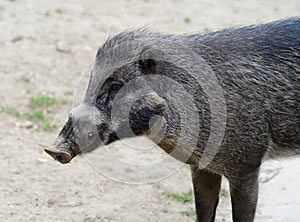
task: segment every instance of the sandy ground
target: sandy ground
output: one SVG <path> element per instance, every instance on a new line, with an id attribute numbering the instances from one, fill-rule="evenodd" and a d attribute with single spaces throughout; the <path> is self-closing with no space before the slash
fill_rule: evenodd
<path id="1" fill-rule="evenodd" d="M 182 215 L 182 211 L 194 209 L 193 201 L 183 203 L 166 196 L 167 192 L 187 192 L 191 187 L 191 180 L 188 166 L 184 166 L 174 174 L 163 181 L 139 186 L 119 183 L 104 177 L 91 167 L 84 158 L 77 158 L 67 165 L 60 165 L 44 153 L 42 148 L 52 143 L 72 107 L 72 96 L 82 72 L 93 60 L 97 47 L 103 43 L 107 37 L 126 29 L 146 26 L 154 30 L 166 33 L 181 33 L 212 30 L 227 27 L 268 21 L 298 15 L 300 11 L 300 0 L 269 0 L 263 1 L 253 0 L 239 1 L 231 0 L 199 1 L 185 0 L 155 1 L 151 0 L 105 1 L 80 0 L 58 1 L 0 0 L 0 59 L 1 86 L 0 91 L 0 146 L 1 150 L 0 155 L 0 221 L 129 221 L 195 221 L 195 216 Z M 271 161 L 264 166 L 261 174 L 260 195 L 256 221 L 283 221 L 296 222 L 300 221 L 300 179 L 299 175 L 300 167 L 299 158 L 287 161 Z M 47 118 L 57 126 L 50 132 L 43 130 L 40 123 L 28 123 L 23 113 L 33 113 L 35 109 L 30 106 L 31 97 L 45 94 L 57 98 L 60 102 L 52 106 L 39 108 L 46 112 Z M 216 221 L 231 221 L 230 202 L 228 194 L 221 197 Z M 228 190 L 227 183 L 223 184 L 224 189 Z"/>

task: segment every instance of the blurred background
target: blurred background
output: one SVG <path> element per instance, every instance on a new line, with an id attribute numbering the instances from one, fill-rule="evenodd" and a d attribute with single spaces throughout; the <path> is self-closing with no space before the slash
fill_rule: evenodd
<path id="1" fill-rule="evenodd" d="M 82 72 L 92 63 L 98 47 L 110 36 L 125 30 L 143 27 L 164 33 L 203 33 L 227 27 L 245 25 L 270 21 L 300 15 L 300 0 L 267 0 L 263 1 L 253 0 L 168 0 L 164 1 L 152 0 L 97 1 L 61 0 L 42 1 L 32 0 L 0 0 L 0 75 L 1 79 L 0 96 L 0 215 L 1 221 L 115 221 L 195 221 L 195 216 L 193 198 L 190 190 L 192 185 L 188 166 L 184 166 L 172 176 L 158 183 L 137 186 L 118 183 L 110 180 L 97 173 L 83 158 L 75 158 L 69 165 L 60 165 L 43 152 L 43 147 L 52 144 L 60 128 L 65 122 L 72 107 L 73 94 Z M 270 161 L 264 165 L 260 179 L 260 195 L 256 221 L 283 221 L 296 222 L 300 221 L 300 178 L 298 177 L 300 169 L 299 158 L 288 161 Z M 231 221 L 230 200 L 227 183 L 222 184 L 221 197 L 216 221 Z"/>

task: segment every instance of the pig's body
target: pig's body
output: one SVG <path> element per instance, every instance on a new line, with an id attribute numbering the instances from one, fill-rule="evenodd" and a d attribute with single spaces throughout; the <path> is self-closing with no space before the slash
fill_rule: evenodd
<path id="1" fill-rule="evenodd" d="M 199 136 L 196 149 L 186 161 L 191 165 L 195 196 L 197 218 L 199 222 L 214 220 L 221 180 L 221 175 L 225 175 L 229 180 L 232 200 L 234 221 L 254 221 L 258 187 L 257 178 L 262 159 L 300 154 L 300 18 L 295 18 L 267 24 L 236 29 L 228 29 L 203 35 L 170 36 L 150 33 L 141 30 L 120 34 L 105 43 L 98 52 L 93 73 L 95 79 L 107 62 L 116 56 L 110 51 L 114 46 L 128 41 L 135 46 L 142 49 L 152 41 L 167 39 L 184 44 L 202 57 L 215 74 L 223 90 L 226 106 L 226 124 L 224 137 L 218 151 L 208 166 L 204 169 L 198 168 L 200 160 L 205 150 L 211 127 L 210 105 L 201 85 L 197 84 L 194 77 L 175 64 L 150 59 L 134 61 L 128 65 L 119 68 L 110 74 L 114 80 L 121 80 L 126 83 L 137 77 L 147 75 L 151 73 L 163 75 L 174 80 L 183 86 L 195 99 L 195 105 L 199 112 Z M 157 101 L 167 100 L 157 88 L 155 92 L 156 97 L 146 95 L 144 99 L 140 101 L 128 118 L 136 134 L 141 134 L 148 130 L 147 122 L 153 114 L 165 117 L 167 127 L 166 135 L 158 145 L 170 154 L 178 139 L 180 113 L 165 104 Z M 112 81 L 105 81 L 99 82 L 91 80 L 84 103 L 88 106 L 95 106 L 99 113 L 98 123 L 95 124 L 101 139 L 107 144 L 115 140 L 119 139 L 110 126 L 111 97 L 111 92 L 115 91 Z M 49 152 L 55 159 L 64 158 L 61 154 L 66 155 L 70 141 L 74 136 L 73 130 L 63 129 L 56 147 L 64 152 Z M 72 146 L 68 160 L 60 162 L 68 162 L 77 152 L 81 145 Z M 141 49 L 136 51 L 141 54 Z"/>
<path id="2" fill-rule="evenodd" d="M 225 94 L 227 113 L 227 124 L 224 142 L 216 157 L 220 156 L 220 162 L 224 163 L 230 158 L 229 164 L 233 163 L 233 168 L 237 168 L 233 161 L 248 163 L 259 166 L 262 157 L 275 157 L 286 156 L 300 153 L 300 22 L 298 18 L 290 21 L 267 24 L 263 26 L 255 26 L 238 29 L 229 29 L 202 36 L 187 36 L 187 41 L 205 60 L 211 67 L 219 80 Z M 257 157 L 257 162 L 253 160 Z"/>
<path id="3" fill-rule="evenodd" d="M 230 182 L 234 221 L 253 221 L 257 191 L 257 173 L 263 158 L 276 158 L 300 153 L 300 19 L 278 23 L 273 23 L 262 26 L 256 26 L 239 29 L 226 30 L 206 35 L 200 38 L 192 37 L 196 42 L 204 44 L 197 48 L 202 57 L 209 63 L 217 76 L 224 90 L 227 106 L 227 126 L 223 144 L 208 169 L 218 174 L 222 174 L 228 177 Z M 208 172 L 194 170 L 194 178 L 195 190 L 198 221 L 212 221 L 215 213 L 212 209 L 216 206 L 220 180 L 219 176 L 213 175 Z M 210 200 L 208 206 L 201 204 L 201 199 Z M 200 200 L 197 205 L 197 198 Z"/>

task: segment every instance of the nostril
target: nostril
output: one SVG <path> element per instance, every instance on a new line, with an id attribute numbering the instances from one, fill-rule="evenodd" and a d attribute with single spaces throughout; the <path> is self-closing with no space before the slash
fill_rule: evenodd
<path id="1" fill-rule="evenodd" d="M 61 163 L 66 163 L 70 162 L 70 161 L 72 158 L 70 154 L 61 152 L 59 153 L 57 153 L 55 157 L 55 159 Z"/>
<path id="2" fill-rule="evenodd" d="M 55 159 L 59 161 L 59 162 L 63 162 L 63 156 L 61 154 L 57 154 L 59 155 L 56 155 Z"/>

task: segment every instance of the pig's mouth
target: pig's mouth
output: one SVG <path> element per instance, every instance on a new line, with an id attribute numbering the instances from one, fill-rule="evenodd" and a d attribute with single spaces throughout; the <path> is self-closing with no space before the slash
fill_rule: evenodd
<path id="1" fill-rule="evenodd" d="M 75 156 L 81 153 L 80 149 L 78 147 L 74 147 L 74 149 L 63 150 L 59 150 L 56 148 L 51 148 L 53 147 L 44 149 L 46 153 L 53 157 L 56 160 L 63 164 L 69 163 Z"/>

